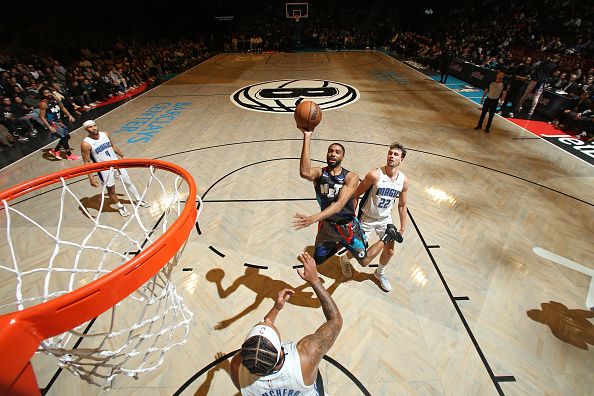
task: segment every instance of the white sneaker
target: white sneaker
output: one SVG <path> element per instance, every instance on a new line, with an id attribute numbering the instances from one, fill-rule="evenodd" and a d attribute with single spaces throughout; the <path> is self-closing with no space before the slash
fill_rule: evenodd
<path id="1" fill-rule="evenodd" d="M 385 272 L 380 274 L 377 269 L 375 272 L 374 270 L 374 275 L 380 282 L 380 286 L 384 291 L 388 292 L 392 290 L 392 287 L 386 276 Z"/>
<path id="2" fill-rule="evenodd" d="M 343 275 L 347 278 L 352 278 L 352 266 L 346 253 L 340 257 L 340 264 Z"/>
<path id="3" fill-rule="evenodd" d="M 135 202 L 135 204 L 137 204 L 142 207 L 145 208 L 151 207 L 149 206 L 151 205 L 147 202 L 143 200 L 140 201 Z"/>
<path id="4" fill-rule="evenodd" d="M 119 213 L 122 217 L 126 217 L 130 215 L 130 214 L 126 208 L 125 206 L 121 206 L 117 208 Z"/>

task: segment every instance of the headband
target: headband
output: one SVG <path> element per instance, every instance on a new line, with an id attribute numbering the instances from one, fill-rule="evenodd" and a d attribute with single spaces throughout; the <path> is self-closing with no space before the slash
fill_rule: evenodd
<path id="1" fill-rule="evenodd" d="M 280 358 L 281 342 L 279 337 L 275 330 L 272 327 L 260 324 L 253 327 L 247 336 L 246 340 L 254 336 L 261 336 L 269 340 L 277 350 L 277 356 L 275 364 L 278 364 Z"/>

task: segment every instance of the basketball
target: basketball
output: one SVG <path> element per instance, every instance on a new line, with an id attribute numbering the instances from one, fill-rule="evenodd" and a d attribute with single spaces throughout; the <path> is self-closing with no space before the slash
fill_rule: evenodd
<path id="1" fill-rule="evenodd" d="M 294 115 L 297 126 L 302 128 L 308 131 L 312 131 L 318 126 L 321 121 L 322 117 L 322 112 L 320 107 L 316 102 L 306 100 L 299 103 L 296 108 Z"/>

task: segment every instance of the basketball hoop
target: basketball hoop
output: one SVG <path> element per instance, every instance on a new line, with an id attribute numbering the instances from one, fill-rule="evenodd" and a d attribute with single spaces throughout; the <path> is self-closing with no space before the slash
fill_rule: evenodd
<path id="1" fill-rule="evenodd" d="M 294 19 L 295 22 L 299 22 L 303 18 L 308 18 L 308 2 L 290 2 L 286 3 L 285 2 L 286 19 Z"/>
<path id="2" fill-rule="evenodd" d="M 196 187 L 192 176 L 184 169 L 168 162 L 144 159 L 127 159 L 90 164 L 61 171 L 25 182 L 0 193 L 0 220 L 5 224 L 7 242 L 0 263 L 0 286 L 15 285 L 17 301 L 0 301 L 0 358 L 4 363 L 0 375 L 0 394 L 32 395 L 40 393 L 30 360 L 37 350 L 58 358 L 60 366 L 78 375 L 88 382 L 108 390 L 118 373 L 134 377 L 141 373 L 155 370 L 163 361 L 165 352 L 177 345 L 185 343 L 193 315 L 186 307 L 169 280 L 199 213 L 196 207 Z M 143 174 L 150 176 L 140 195 L 151 203 L 150 208 L 140 208 L 138 202 L 133 204 L 133 215 L 125 220 L 116 213 L 110 214 L 103 204 L 104 187 L 96 217 L 80 202 L 88 198 L 77 198 L 91 191 L 87 183 L 81 184 L 72 179 L 105 170 L 114 171 L 121 168 L 135 168 L 134 179 Z M 15 242 L 30 237 L 36 233 L 53 241 L 45 258 L 42 243 L 34 247 L 36 255 L 15 250 Z M 54 212 L 34 207 L 35 199 L 47 201 L 60 193 L 59 219 L 56 224 L 45 224 Z M 33 203 L 14 200 L 32 192 L 40 193 L 30 199 Z M 132 201 L 124 183 L 116 184 L 116 188 Z M 36 220 L 24 207 L 31 203 L 28 208 L 38 209 Z M 73 211 L 67 211 L 69 203 L 78 203 Z M 126 313 L 117 318 L 116 307 Z M 53 184 L 61 184 L 61 188 L 46 189 Z M 93 334 L 86 332 L 92 327 L 99 327 Z M 6 281 L 9 275 L 14 281 Z"/>

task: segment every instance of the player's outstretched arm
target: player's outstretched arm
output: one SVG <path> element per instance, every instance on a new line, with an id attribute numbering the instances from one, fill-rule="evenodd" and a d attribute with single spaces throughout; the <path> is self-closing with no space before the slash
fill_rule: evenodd
<path id="1" fill-rule="evenodd" d="M 312 167 L 310 157 L 310 147 L 311 141 L 312 131 L 308 131 L 300 127 L 298 127 L 302 132 L 304 136 L 300 160 L 300 176 L 305 179 L 310 181 L 314 181 L 320 176 L 322 172 L 321 168 L 317 167 Z"/>
<path id="2" fill-rule="evenodd" d="M 343 320 L 339 310 L 336 304 L 319 279 L 316 265 L 314 259 L 306 252 L 299 256 L 299 260 L 304 264 L 304 270 L 298 270 L 299 276 L 310 284 L 321 304 L 326 320 L 314 333 L 305 337 L 298 342 L 297 346 L 299 353 L 304 384 L 307 385 L 313 384 L 316 378 L 319 364 L 324 355 L 331 348 L 338 336 L 342 327 Z"/>
<path id="3" fill-rule="evenodd" d="M 399 232 L 402 236 L 405 230 L 407 217 L 407 203 L 408 181 L 408 177 L 405 177 L 402 190 L 400 193 L 398 203 L 398 211 L 400 224 L 400 228 Z"/>
<path id="4" fill-rule="evenodd" d="M 277 316 L 280 311 L 291 296 L 294 295 L 295 291 L 291 289 L 285 288 L 277 293 L 277 297 L 273 306 L 271 310 L 265 315 L 263 324 L 271 323 L 269 324 L 274 324 Z"/>
<path id="5" fill-rule="evenodd" d="M 239 390 L 241 390 L 241 388 L 239 382 L 239 369 L 241 362 L 241 353 L 240 351 L 234 355 L 230 363 L 230 376 L 233 383 L 235 387 Z"/>
<path id="6" fill-rule="evenodd" d="M 74 122 L 75 120 L 75 119 L 68 111 L 64 105 L 61 100 L 57 99 L 58 104 L 61 109 L 68 118 L 70 122 Z"/>

